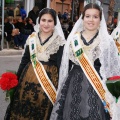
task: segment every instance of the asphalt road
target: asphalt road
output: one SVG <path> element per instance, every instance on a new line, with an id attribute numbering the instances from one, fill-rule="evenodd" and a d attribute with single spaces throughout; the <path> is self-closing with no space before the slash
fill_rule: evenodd
<path id="1" fill-rule="evenodd" d="M 20 61 L 22 56 L 20 55 L 14 55 L 12 56 L 0 56 L 0 75 L 5 72 L 7 71 L 5 70 L 12 70 L 17 71 L 17 70 L 19 66 Z M 10 102 L 6 102 L 5 99 L 5 92 L 3 92 L 0 88 L 0 120 L 4 120 L 4 115 L 7 107 L 9 103 Z"/>

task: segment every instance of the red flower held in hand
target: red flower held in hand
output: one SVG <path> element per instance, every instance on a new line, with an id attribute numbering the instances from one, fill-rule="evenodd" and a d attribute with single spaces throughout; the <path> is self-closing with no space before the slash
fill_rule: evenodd
<path id="1" fill-rule="evenodd" d="M 114 76 L 109 78 L 107 79 L 109 80 L 120 80 L 120 76 Z"/>
<path id="2" fill-rule="evenodd" d="M 107 87 L 110 93 L 116 98 L 116 102 L 117 102 L 120 95 L 120 76 L 115 76 L 108 78 L 108 80 L 106 82 Z"/>
<path id="3" fill-rule="evenodd" d="M 7 73 L 3 73 L 1 76 L 0 81 L 0 86 L 2 90 L 10 90 L 10 89 L 15 87 L 15 85 L 16 87 L 18 83 L 17 76 L 13 73 L 9 72 L 5 72 Z"/>

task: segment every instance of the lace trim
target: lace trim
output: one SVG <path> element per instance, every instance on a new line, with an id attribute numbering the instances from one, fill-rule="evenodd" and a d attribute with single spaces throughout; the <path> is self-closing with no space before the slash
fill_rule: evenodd
<path id="1" fill-rule="evenodd" d="M 37 32 L 36 35 L 36 42 L 37 46 L 36 44 L 37 49 L 36 47 L 37 51 L 37 54 L 38 60 L 46 62 L 49 60 L 51 54 L 57 53 L 57 52 L 59 49 L 59 47 L 64 45 L 66 41 L 65 40 L 61 40 L 63 39 L 57 34 L 55 33 L 57 32 L 54 32 L 52 37 L 42 46 L 40 43 Z"/>
<path id="2" fill-rule="evenodd" d="M 93 65 L 94 63 L 94 61 L 98 58 L 99 58 L 100 53 L 100 49 L 99 46 L 100 40 L 97 39 L 99 39 L 97 35 L 97 38 L 95 38 L 94 42 L 88 46 L 84 44 L 82 40 L 80 40 L 80 42 L 85 53 L 88 57 L 90 60 Z M 79 64 L 76 59 L 72 50 L 72 46 L 70 43 L 70 52 L 69 59 L 76 64 L 79 65 Z"/>

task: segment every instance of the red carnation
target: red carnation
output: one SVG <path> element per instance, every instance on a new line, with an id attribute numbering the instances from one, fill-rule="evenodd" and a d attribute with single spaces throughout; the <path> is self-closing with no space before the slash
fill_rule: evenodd
<path id="1" fill-rule="evenodd" d="M 3 73 L 1 76 L 0 81 L 0 86 L 2 90 L 10 90 L 10 89 L 15 87 L 15 85 L 16 87 L 18 83 L 17 76 L 13 73 L 9 72 L 5 72 L 7 73 Z"/>
<path id="2" fill-rule="evenodd" d="M 116 102 L 117 102 L 120 95 L 120 76 L 115 76 L 108 78 L 108 80 L 106 82 L 107 87 L 111 94 L 116 97 Z"/>
<path id="3" fill-rule="evenodd" d="M 114 76 L 109 78 L 107 79 L 109 80 L 120 80 L 120 76 Z"/>

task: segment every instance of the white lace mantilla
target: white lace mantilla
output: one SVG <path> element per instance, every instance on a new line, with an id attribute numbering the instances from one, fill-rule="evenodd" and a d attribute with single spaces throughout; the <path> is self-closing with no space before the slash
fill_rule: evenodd
<path id="1" fill-rule="evenodd" d="M 37 31 L 36 33 L 34 33 L 36 37 L 35 36 L 36 40 L 35 38 L 36 42 L 36 46 L 37 56 L 38 60 L 46 62 L 49 61 L 50 55 L 54 54 L 55 52 L 56 54 L 59 49 L 59 47 L 64 45 L 66 41 L 61 38 L 56 32 L 54 32 L 52 37 L 43 45 L 40 44 L 40 40 L 39 39 Z M 28 38 L 27 43 L 28 45 L 28 42 L 29 38 Z"/>
<path id="2" fill-rule="evenodd" d="M 112 114 L 112 120 L 120 120 L 120 110 L 117 109 L 120 109 L 120 104 L 119 104 L 115 103 L 115 99 L 114 96 L 111 95 L 107 88 L 106 83 L 107 78 L 114 76 L 120 76 L 120 57 L 118 57 L 118 50 L 113 39 L 108 33 L 106 24 L 103 13 L 102 11 L 102 19 L 100 23 L 99 34 L 98 33 L 99 41 L 100 42 L 98 46 L 99 46 L 100 51 L 99 55 L 99 59 L 101 64 L 100 71 L 101 76 L 103 80 L 102 81 L 103 88 L 105 89 L 106 93 L 106 98 L 108 101 L 110 105 L 110 110 Z M 60 70 L 58 89 L 58 97 L 57 101 L 59 100 L 60 92 L 62 87 L 65 82 L 68 75 L 69 65 L 69 57 L 75 64 L 76 62 L 76 61 L 73 57 L 73 52 L 71 52 L 69 48 L 71 40 L 72 40 L 74 35 L 76 32 L 80 32 L 84 30 L 83 24 L 82 15 L 81 16 L 75 24 L 69 36 L 68 37 L 67 42 L 64 48 L 62 60 Z M 56 105 L 53 110 L 53 114 L 58 108 L 59 110 L 59 103 L 58 105 L 56 101 Z M 94 53 L 91 53 L 93 55 L 92 59 L 93 57 L 94 59 Z M 119 103 L 120 103 L 120 98 L 119 98 L 118 102 Z"/>
<path id="3" fill-rule="evenodd" d="M 100 52 L 99 44 L 100 42 L 99 37 L 96 37 L 94 40 L 94 42 L 88 46 L 85 45 L 81 39 L 80 38 L 80 42 L 82 46 L 82 48 L 84 52 L 88 57 L 92 64 L 93 65 L 94 65 L 94 61 L 98 58 L 99 58 Z M 79 62 L 78 64 L 77 60 L 74 55 L 71 44 L 70 43 L 70 48 L 69 59 L 77 65 L 79 65 Z M 80 35 L 81 37 L 81 34 Z"/>

